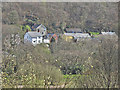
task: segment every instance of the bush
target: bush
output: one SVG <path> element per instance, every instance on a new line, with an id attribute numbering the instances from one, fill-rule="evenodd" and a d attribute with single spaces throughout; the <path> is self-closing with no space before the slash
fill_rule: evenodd
<path id="1" fill-rule="evenodd" d="M 15 10 L 14 10 L 10 12 L 9 15 L 8 14 L 10 24 L 18 24 L 19 18 L 18 12 Z"/>
<path id="2" fill-rule="evenodd" d="M 64 66 L 62 67 L 61 70 L 65 76 L 66 73 L 67 74 L 81 74 L 82 72 L 82 65 L 78 64 L 74 64 L 76 65 Z"/>

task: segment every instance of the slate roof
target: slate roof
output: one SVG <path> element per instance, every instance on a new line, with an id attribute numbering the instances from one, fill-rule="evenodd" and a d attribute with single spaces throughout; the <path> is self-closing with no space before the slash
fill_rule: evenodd
<path id="1" fill-rule="evenodd" d="M 64 35 L 69 36 L 74 36 L 76 34 L 74 33 L 64 33 Z"/>
<path id="2" fill-rule="evenodd" d="M 76 37 L 78 38 L 79 37 L 89 37 L 91 36 L 87 33 L 77 33 L 73 36 Z"/>
<path id="3" fill-rule="evenodd" d="M 32 27 L 37 28 L 39 25 L 40 27 L 40 24 L 36 24 Z"/>
<path id="4" fill-rule="evenodd" d="M 77 32 L 82 33 L 82 30 L 79 28 L 68 28 L 64 31 L 72 33 L 72 32 L 75 33 L 79 33 Z"/>
<path id="5" fill-rule="evenodd" d="M 45 29 L 47 28 L 45 26 L 41 24 L 41 27 Z"/>
<path id="6" fill-rule="evenodd" d="M 40 26 L 45 29 L 47 28 L 43 25 L 41 24 L 35 24 L 35 26 L 34 24 L 31 28 L 33 32 L 35 28 L 36 29 L 39 25 Z M 32 27 L 33 27 L 33 28 L 32 29 Z"/>
<path id="7" fill-rule="evenodd" d="M 35 37 L 43 36 L 41 33 L 37 32 L 28 32 L 28 33 L 32 38 Z"/>
<path id="8" fill-rule="evenodd" d="M 41 25 L 38 24 L 36 24 L 32 26 L 31 29 L 33 31 L 35 31 L 33 30 L 39 26 Z M 33 27 L 33 28 L 32 29 L 32 27 Z"/>
<path id="9" fill-rule="evenodd" d="M 64 35 L 68 36 L 72 36 L 77 38 L 80 37 L 89 37 L 91 36 L 87 33 L 64 33 Z"/>

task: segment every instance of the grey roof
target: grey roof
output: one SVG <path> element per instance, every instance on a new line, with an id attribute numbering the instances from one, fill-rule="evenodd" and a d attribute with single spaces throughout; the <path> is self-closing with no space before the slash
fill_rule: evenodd
<path id="1" fill-rule="evenodd" d="M 32 37 L 36 37 L 43 36 L 41 33 L 37 32 L 28 32 L 28 34 Z"/>
<path id="2" fill-rule="evenodd" d="M 45 26 L 41 24 L 40 26 L 45 29 L 47 28 Z"/>
<path id="3" fill-rule="evenodd" d="M 64 35 L 69 36 L 74 36 L 76 34 L 74 33 L 64 33 Z"/>
<path id="4" fill-rule="evenodd" d="M 75 37 L 89 37 L 91 36 L 87 33 L 77 33 L 76 32 Z"/>
<path id="5" fill-rule="evenodd" d="M 69 32 L 80 32 L 83 31 L 79 28 L 66 28 L 66 31 Z"/>
<path id="6" fill-rule="evenodd" d="M 46 27 L 44 25 L 40 24 L 36 24 L 31 27 L 31 28 L 34 32 L 34 29 L 38 28 L 39 27 L 40 27 L 46 30 Z M 32 27 L 33 27 L 33 28 L 32 29 Z"/>
<path id="7" fill-rule="evenodd" d="M 77 38 L 78 37 L 89 37 L 91 36 L 87 33 L 64 33 L 64 35 L 68 36 L 72 36 Z"/>

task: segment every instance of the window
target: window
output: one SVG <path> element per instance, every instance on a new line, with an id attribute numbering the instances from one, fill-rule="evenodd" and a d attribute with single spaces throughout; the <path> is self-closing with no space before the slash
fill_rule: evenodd
<path id="1" fill-rule="evenodd" d="M 36 42 L 36 40 L 34 40 L 31 42 L 35 44 Z"/>
<path id="2" fill-rule="evenodd" d="M 39 40 L 38 43 L 41 43 L 41 40 Z"/>
<path id="3" fill-rule="evenodd" d="M 45 39 L 47 39 L 47 35 L 46 35 L 42 37 Z"/>
<path id="4" fill-rule="evenodd" d="M 40 29 L 38 29 L 38 32 L 40 32 Z"/>

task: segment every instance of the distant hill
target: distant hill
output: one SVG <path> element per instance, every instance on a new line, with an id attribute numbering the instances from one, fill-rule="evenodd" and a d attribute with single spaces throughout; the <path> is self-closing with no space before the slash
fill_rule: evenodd
<path id="1" fill-rule="evenodd" d="M 71 2 L 64 3 L 60 2 L 58 3 L 52 2 L 50 3 L 46 2 L 42 3 L 3 3 L 3 9 L 2 7 L 3 17 L 3 24 L 24 24 L 27 17 L 27 20 L 29 16 L 34 17 L 37 23 L 41 23 L 45 25 L 51 33 L 52 32 L 61 33 L 61 29 L 70 28 L 81 28 L 83 32 L 84 31 L 101 31 L 99 30 L 108 31 L 115 31 L 117 34 L 118 22 L 118 12 L 117 7 L 118 9 L 117 3 L 112 3 L 114 2 L 109 3 L 104 2 L 94 3 L 74 3 L 76 2 L 70 3 Z"/>

